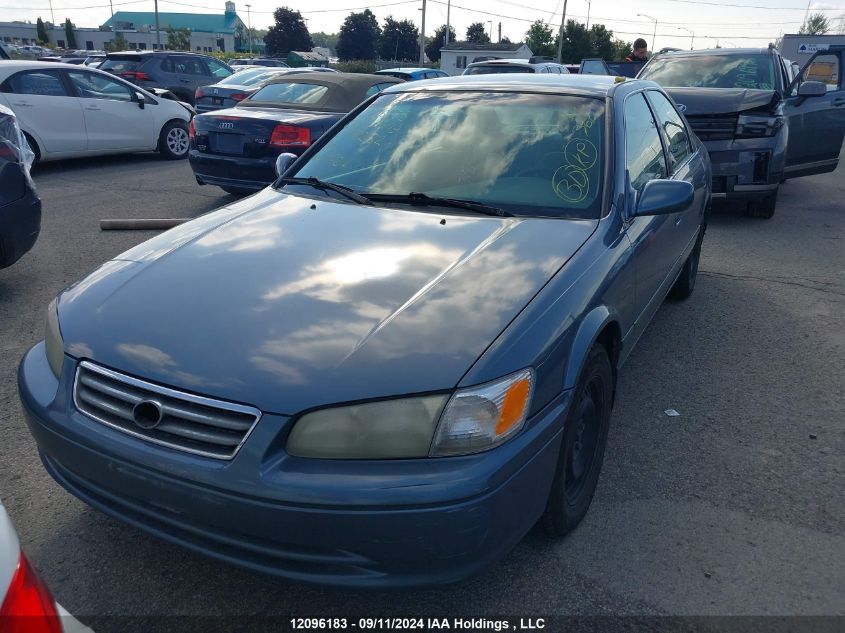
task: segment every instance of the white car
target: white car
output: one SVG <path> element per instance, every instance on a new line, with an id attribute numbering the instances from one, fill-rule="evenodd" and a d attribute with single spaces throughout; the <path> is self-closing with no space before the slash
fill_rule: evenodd
<path id="1" fill-rule="evenodd" d="M 179 102 L 161 98 L 109 73 L 88 67 L 61 63 L 14 60 L 0 61 L 0 102 L 13 110 L 30 145 L 40 161 L 128 152 L 157 151 L 169 159 L 187 158 L 189 147 L 188 124 L 192 116 L 190 109 Z"/>
<path id="2" fill-rule="evenodd" d="M 17 535 L 1 502 L 0 504 L 0 631 L 43 631 L 51 633 L 92 633 L 91 629 L 81 623 L 56 602 L 46 585 L 22 552 Z"/>
<path id="3" fill-rule="evenodd" d="M 515 73 L 524 73 L 569 74 L 569 70 L 564 65 L 557 63 L 546 57 L 535 56 L 528 59 L 486 59 L 469 64 L 463 72 L 464 75 Z"/>

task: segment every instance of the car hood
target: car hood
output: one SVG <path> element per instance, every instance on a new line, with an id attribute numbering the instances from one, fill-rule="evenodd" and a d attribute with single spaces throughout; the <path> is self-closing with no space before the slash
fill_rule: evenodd
<path id="1" fill-rule="evenodd" d="M 771 90 L 736 89 L 716 88 L 665 88 L 665 90 L 683 110 L 685 115 L 729 114 L 754 109 L 764 108 L 774 101 L 776 93 Z"/>
<path id="2" fill-rule="evenodd" d="M 598 221 L 581 220 L 497 218 L 353 205 L 287 195 L 268 188 L 252 197 L 181 226 L 140 245 L 109 262 L 61 295 L 59 302 L 60 324 L 67 352 L 129 374 L 188 391 L 253 405 L 267 412 L 287 414 L 332 403 L 453 388 L 481 354 L 540 289 L 592 234 Z"/>

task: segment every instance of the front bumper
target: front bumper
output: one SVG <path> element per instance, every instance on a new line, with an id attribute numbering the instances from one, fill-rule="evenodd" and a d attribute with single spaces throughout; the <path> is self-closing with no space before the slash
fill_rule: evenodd
<path id="1" fill-rule="evenodd" d="M 235 458 L 229 462 L 204 458 L 150 444 L 107 427 L 80 414 L 72 405 L 72 385 L 76 362 L 67 356 L 60 381 L 50 371 L 41 342 L 27 353 L 19 367 L 19 388 L 23 409 L 47 470 L 64 488 L 96 508 L 159 537 L 222 560 L 256 570 L 306 582 L 357 587 L 395 587 L 429 585 L 456 581 L 483 570 L 506 554 L 534 524 L 544 510 L 556 463 L 570 393 L 566 392 L 533 418 L 524 432 L 502 446 L 482 454 L 463 457 L 405 460 L 322 460 L 293 458 L 283 451 L 291 419 L 266 413 Z"/>
<path id="2" fill-rule="evenodd" d="M 0 207 L 0 268 L 11 266 L 33 247 L 40 233 L 41 217 L 41 202 L 32 187 L 27 187 L 25 195 L 20 199 Z"/>
<path id="3" fill-rule="evenodd" d="M 769 196 L 776 190 L 783 178 L 785 154 L 785 133 L 782 131 L 774 137 L 739 139 L 716 141 L 703 141 L 710 157 L 713 177 L 712 190 L 714 198 L 751 199 Z"/>
<path id="4" fill-rule="evenodd" d="M 197 182 L 202 185 L 207 184 L 211 185 L 235 187 L 244 189 L 259 190 L 264 188 L 270 184 L 276 179 L 275 168 L 276 156 L 257 158 L 245 158 L 233 156 L 220 156 L 203 153 L 196 149 L 191 149 L 189 153 L 189 162 L 195 174 Z"/>

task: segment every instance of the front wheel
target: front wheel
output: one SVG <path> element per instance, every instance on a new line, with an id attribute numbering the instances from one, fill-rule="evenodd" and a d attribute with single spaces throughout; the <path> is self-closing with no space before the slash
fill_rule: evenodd
<path id="1" fill-rule="evenodd" d="M 172 160 L 185 159 L 188 155 L 190 144 L 187 122 L 182 121 L 171 121 L 164 126 L 160 134 L 159 143 L 159 151 L 165 157 Z"/>
<path id="2" fill-rule="evenodd" d="M 608 354 L 603 346 L 596 344 L 590 351 L 574 392 L 573 400 L 565 424 L 563 438 L 553 483 L 542 522 L 547 534 L 560 538 L 573 530 L 584 517 L 592 501 L 597 485 L 606 445 L 613 398 L 613 374 Z"/>
<path id="3" fill-rule="evenodd" d="M 668 295 L 675 300 L 684 300 L 691 296 L 695 286 L 700 259 L 701 249 L 706 226 L 702 225 L 700 232 L 695 245 L 684 265 L 678 278 L 670 290 Z"/>
<path id="4" fill-rule="evenodd" d="M 763 219 L 770 219 L 774 215 L 777 202 L 778 191 L 776 188 L 773 193 L 767 197 L 748 201 L 746 212 L 748 216 Z"/>

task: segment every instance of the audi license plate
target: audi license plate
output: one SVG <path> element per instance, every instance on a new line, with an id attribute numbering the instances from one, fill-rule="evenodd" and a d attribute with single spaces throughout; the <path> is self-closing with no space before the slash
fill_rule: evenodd
<path id="1" fill-rule="evenodd" d="M 238 134 L 213 133 L 213 146 L 215 150 L 220 153 L 231 154 L 241 154 L 243 151 L 243 136 Z"/>

